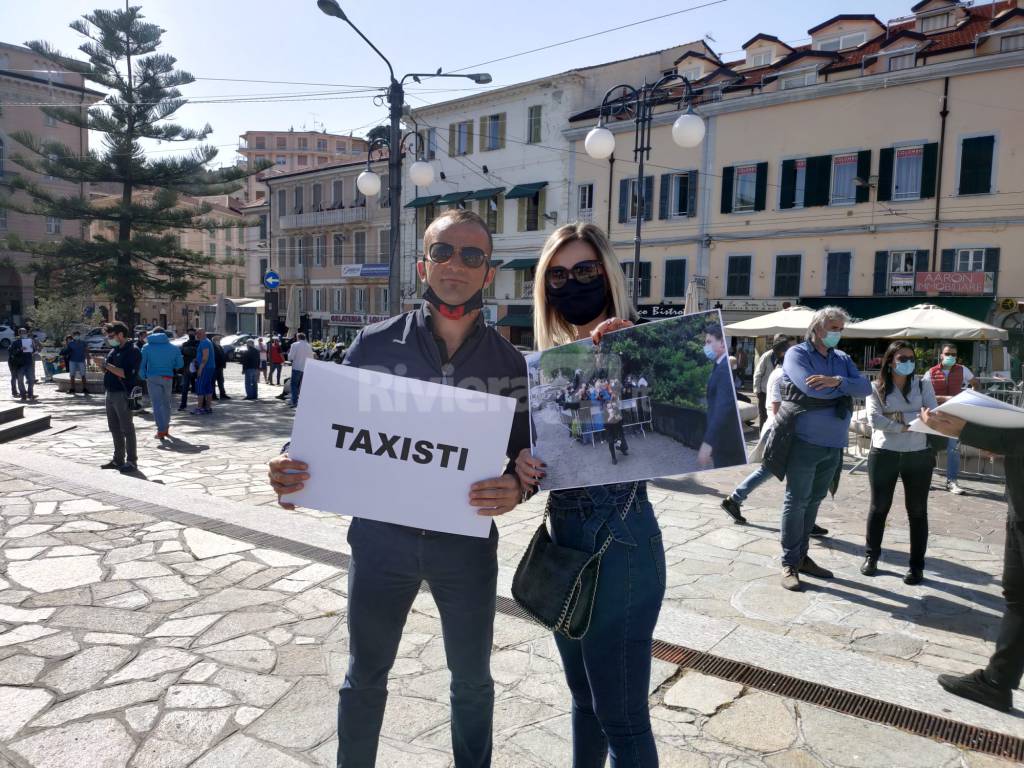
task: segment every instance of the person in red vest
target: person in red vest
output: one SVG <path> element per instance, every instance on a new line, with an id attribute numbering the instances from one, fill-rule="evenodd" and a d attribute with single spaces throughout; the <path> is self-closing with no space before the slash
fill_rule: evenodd
<path id="1" fill-rule="evenodd" d="M 957 395 L 969 386 L 973 386 L 974 375 L 969 368 L 957 362 L 958 349 L 954 343 L 945 343 L 942 348 L 939 363 L 931 368 L 927 375 L 931 382 L 939 405 Z M 947 446 L 947 463 L 946 490 L 956 495 L 961 495 L 965 492 L 960 488 L 957 482 L 960 467 L 959 440 L 955 438 L 949 438 Z"/>

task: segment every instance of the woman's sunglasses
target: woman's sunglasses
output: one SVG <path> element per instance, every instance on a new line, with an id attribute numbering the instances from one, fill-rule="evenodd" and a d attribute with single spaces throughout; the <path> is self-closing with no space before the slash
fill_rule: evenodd
<path id="1" fill-rule="evenodd" d="M 488 258 L 488 254 L 480 248 L 469 246 L 458 248 L 447 243 L 435 242 L 430 245 L 427 255 L 430 261 L 436 264 L 443 264 L 449 262 L 457 252 L 464 266 L 470 269 L 476 269 L 485 263 Z"/>
<path id="2" fill-rule="evenodd" d="M 580 284 L 590 284 L 602 274 L 602 265 L 600 261 L 593 260 L 579 262 L 570 268 L 558 267 L 549 267 L 545 274 L 545 281 L 547 286 L 555 290 L 563 288 L 571 277 Z"/>

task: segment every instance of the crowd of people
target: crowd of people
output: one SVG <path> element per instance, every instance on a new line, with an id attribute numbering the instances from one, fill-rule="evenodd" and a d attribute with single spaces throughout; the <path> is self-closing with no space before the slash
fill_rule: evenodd
<path id="1" fill-rule="evenodd" d="M 582 370 L 577 369 L 568 383 L 556 394 L 556 406 L 561 409 L 568 427 L 570 438 L 582 443 L 588 438 L 595 442 L 603 441 L 607 444 L 613 465 L 617 465 L 619 456 L 629 456 L 629 447 L 623 413 L 624 409 L 634 415 L 634 424 L 638 430 L 643 421 L 644 407 L 640 399 L 648 395 L 649 385 L 645 375 L 629 374 L 621 379 L 608 377 L 607 372 L 603 370 L 595 371 L 590 377 L 585 377 Z"/>

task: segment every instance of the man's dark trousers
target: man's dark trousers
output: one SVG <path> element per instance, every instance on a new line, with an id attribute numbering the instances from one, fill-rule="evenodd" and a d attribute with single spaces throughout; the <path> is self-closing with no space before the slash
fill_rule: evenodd
<path id="1" fill-rule="evenodd" d="M 998 687 L 1011 690 L 1019 688 L 1024 670 L 1024 521 L 1011 520 L 1007 520 L 1002 583 L 1006 606 L 996 641 L 996 649 L 989 662 L 985 676 Z"/>
<path id="2" fill-rule="evenodd" d="M 767 421 L 767 392 L 757 392 L 757 405 L 759 417 L 759 427 L 763 428 Z"/>
<path id="3" fill-rule="evenodd" d="M 179 407 L 179 410 L 183 409 L 187 407 L 189 391 L 195 391 L 195 382 L 194 375 L 187 370 L 181 374 L 181 395 Z"/>
<path id="4" fill-rule="evenodd" d="M 352 554 L 348 576 L 348 625 L 351 657 L 349 669 L 338 697 L 338 768 L 366 768 L 374 765 L 387 697 L 387 677 L 395 659 L 405 622 L 422 582 L 426 581 L 440 613 L 447 662 L 451 675 L 451 734 L 455 768 L 475 768 L 491 765 L 494 688 L 489 666 L 493 632 L 497 571 L 497 530 L 492 526 L 489 539 L 432 532 L 363 519 L 354 519 L 347 534 Z"/>

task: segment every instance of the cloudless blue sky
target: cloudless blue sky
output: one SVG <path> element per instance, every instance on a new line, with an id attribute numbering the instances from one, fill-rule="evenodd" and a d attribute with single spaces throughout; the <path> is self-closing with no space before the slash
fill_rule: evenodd
<path id="1" fill-rule="evenodd" d="M 175 55 L 181 67 L 197 77 L 309 82 L 328 85 L 292 85 L 199 79 L 183 91 L 188 98 L 256 98 L 286 94 L 301 100 L 273 103 L 190 104 L 179 112 L 177 121 L 196 128 L 209 121 L 214 130 L 207 142 L 223 146 L 216 164 L 233 163 L 237 136 L 246 130 L 320 129 L 362 135 L 374 124 L 386 121 L 386 108 L 373 105 L 372 93 L 336 93 L 387 84 L 387 68 L 344 22 L 322 15 L 313 0 L 136 0 L 149 20 L 166 29 L 162 51 Z M 409 0 L 339 0 L 348 15 L 392 62 L 397 73 L 458 69 L 541 46 L 700 5 L 712 0 L 591 0 L 581 3 L 524 0 L 514 3 L 437 5 Z M 808 29 L 838 13 L 873 13 L 883 22 L 908 13 L 912 0 L 860 2 L 833 0 L 725 0 L 718 4 L 479 68 L 493 75 L 495 86 L 507 85 L 573 68 L 624 58 L 711 36 L 710 46 L 726 59 L 737 58 L 741 44 L 758 32 L 773 34 L 794 45 L 805 43 Z M 0 40 L 15 44 L 40 38 L 71 54 L 83 39 L 66 24 L 94 8 L 124 7 L 113 0 L 2 0 Z M 469 80 L 437 80 L 407 89 L 411 106 L 463 96 L 480 88 Z M 437 88 L 472 89 L 438 93 Z"/>

